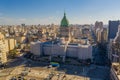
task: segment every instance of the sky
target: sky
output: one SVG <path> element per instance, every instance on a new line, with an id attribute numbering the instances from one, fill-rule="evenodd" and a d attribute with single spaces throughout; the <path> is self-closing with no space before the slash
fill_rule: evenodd
<path id="1" fill-rule="evenodd" d="M 64 12 L 66 12 L 66 15 L 68 20 L 70 24 L 94 24 L 96 20 L 97 21 L 103 21 L 104 24 L 108 24 L 108 21 L 111 20 L 119 20 L 120 18 L 120 0 L 0 0 L 0 25 L 6 25 L 23 24 L 21 23 L 30 24 L 52 24 L 52 23 L 56 24 L 60 24 L 60 22 L 63 17 Z"/>

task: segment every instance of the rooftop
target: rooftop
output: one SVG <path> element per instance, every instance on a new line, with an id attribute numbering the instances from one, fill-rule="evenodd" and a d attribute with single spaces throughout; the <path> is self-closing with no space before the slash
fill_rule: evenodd
<path id="1" fill-rule="evenodd" d="M 69 23 L 66 17 L 66 13 L 64 13 L 64 16 L 62 20 L 61 21 L 61 27 L 68 27 Z"/>
<path id="2" fill-rule="evenodd" d="M 118 79 L 120 80 L 120 64 L 118 63 L 112 63 L 112 66 Z"/>

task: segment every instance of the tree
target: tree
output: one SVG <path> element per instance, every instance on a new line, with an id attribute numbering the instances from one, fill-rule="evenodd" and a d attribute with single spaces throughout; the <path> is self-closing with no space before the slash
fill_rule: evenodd
<path id="1" fill-rule="evenodd" d="M 11 53 L 9 55 L 10 57 L 15 58 L 17 55 L 18 51 L 15 49 L 12 50 L 8 52 Z"/>

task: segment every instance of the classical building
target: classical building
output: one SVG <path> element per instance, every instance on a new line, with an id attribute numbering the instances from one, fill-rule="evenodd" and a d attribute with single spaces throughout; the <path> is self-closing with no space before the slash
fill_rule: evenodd
<path id="1" fill-rule="evenodd" d="M 79 33 L 81 32 L 81 29 L 80 28 L 76 26 L 76 27 L 72 25 L 70 26 L 66 16 L 66 13 L 64 13 L 64 16 L 62 20 L 61 19 L 61 23 L 60 25 L 58 38 L 54 39 L 50 41 L 40 42 L 32 42 L 30 45 L 30 52 L 34 54 L 35 55 L 42 56 L 46 55 L 44 56 L 48 56 L 50 57 L 50 61 L 55 57 L 62 57 L 62 61 L 65 62 L 65 59 L 68 57 L 76 58 L 80 60 L 92 59 L 92 56 L 93 46 L 89 44 L 89 42 L 87 38 L 83 38 L 79 37 L 83 34 Z M 90 30 L 89 32 L 89 28 L 88 30 L 87 28 L 83 30 L 84 35 L 85 34 L 89 34 Z M 76 36 L 76 42 L 75 39 L 75 34 Z M 50 34 L 50 31 L 46 31 L 49 32 Z M 79 36 L 77 35 L 82 34 Z M 75 33 L 78 32 L 77 34 Z"/>
<path id="2" fill-rule="evenodd" d="M 64 16 L 62 20 L 61 19 L 60 32 L 60 38 L 64 38 L 66 40 L 64 41 L 69 41 L 70 42 L 71 35 L 70 31 L 71 32 L 70 30 L 69 23 L 66 17 L 66 13 L 64 13 Z"/>
<path id="3" fill-rule="evenodd" d="M 65 57 L 63 56 L 68 57 L 76 58 L 81 60 L 92 59 L 92 49 L 93 51 L 92 45 L 86 44 L 87 45 L 75 44 L 62 45 L 58 43 L 57 44 L 52 42 L 43 42 L 45 43 L 39 42 L 32 42 L 30 46 L 30 52 L 34 54 L 34 55 L 43 56 L 41 55 L 54 56 L 60 56 Z"/>

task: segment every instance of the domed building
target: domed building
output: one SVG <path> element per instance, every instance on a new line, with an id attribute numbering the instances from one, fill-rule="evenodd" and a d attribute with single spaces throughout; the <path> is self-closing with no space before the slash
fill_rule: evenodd
<path id="1" fill-rule="evenodd" d="M 69 41 L 70 43 L 70 36 L 71 36 L 70 32 L 69 21 L 67 19 L 66 14 L 65 12 L 62 20 L 61 19 L 60 30 L 60 38 L 64 39 L 63 38 L 66 40 L 64 41 Z"/>
<path id="2" fill-rule="evenodd" d="M 62 20 L 61 21 L 61 25 L 59 26 L 64 27 L 69 27 L 69 23 L 66 17 L 66 13 L 64 13 L 64 16 Z"/>

